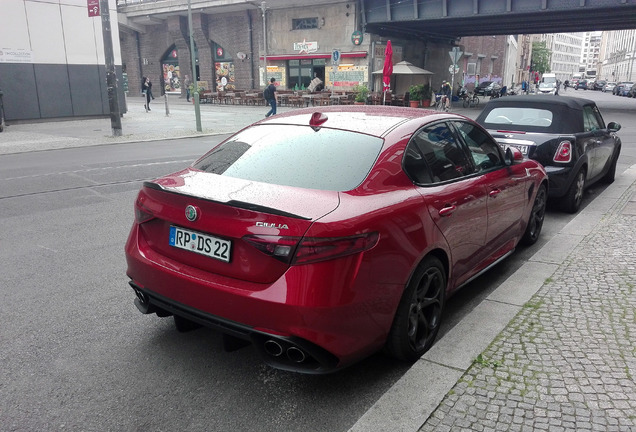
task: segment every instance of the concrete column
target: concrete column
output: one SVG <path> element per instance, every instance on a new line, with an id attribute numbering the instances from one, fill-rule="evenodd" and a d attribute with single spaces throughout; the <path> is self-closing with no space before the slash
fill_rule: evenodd
<path id="1" fill-rule="evenodd" d="M 187 18 L 179 16 L 170 16 L 167 21 L 168 31 L 176 47 L 178 54 L 181 79 L 183 79 L 186 74 L 190 76 L 192 81 L 194 76 L 191 65 L 191 57 L 188 36 Z M 186 98 L 186 90 L 183 86 L 181 89 L 181 97 Z"/>
<path id="2" fill-rule="evenodd" d="M 194 39 L 198 50 L 200 78 L 201 81 L 207 81 L 210 90 L 215 90 L 213 57 L 212 50 L 212 45 L 209 36 L 207 15 L 199 13 L 193 13 L 192 17 L 193 33 Z"/>

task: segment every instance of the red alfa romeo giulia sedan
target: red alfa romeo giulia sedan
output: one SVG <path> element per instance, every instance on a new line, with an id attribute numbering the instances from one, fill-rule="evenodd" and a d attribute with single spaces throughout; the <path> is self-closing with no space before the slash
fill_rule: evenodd
<path id="1" fill-rule="evenodd" d="M 177 329 L 183 331 L 202 325 L 221 330 L 229 347 L 251 342 L 270 366 L 309 374 L 335 371 L 382 349 L 398 359 L 415 360 L 431 347 L 439 329 L 445 301 L 454 291 L 511 254 L 519 242 L 531 244 L 537 240 L 543 224 L 548 186 L 545 169 L 513 148 L 504 151 L 481 126 L 460 115 L 407 108 L 361 106 L 336 106 L 297 110 L 255 123 L 223 141 L 186 169 L 143 184 L 135 203 L 135 220 L 126 244 L 127 274 L 136 296 L 135 303 L 142 313 L 174 317 Z"/>

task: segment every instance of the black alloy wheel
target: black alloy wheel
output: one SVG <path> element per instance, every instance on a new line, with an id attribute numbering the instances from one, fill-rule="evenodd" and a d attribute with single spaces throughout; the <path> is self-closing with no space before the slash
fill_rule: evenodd
<path id="1" fill-rule="evenodd" d="M 576 213 L 580 208 L 584 193 L 585 185 L 585 177 L 586 173 L 585 168 L 581 168 L 576 175 L 574 180 L 570 186 L 564 198 L 563 204 L 563 210 L 569 213 Z"/>
<path id="2" fill-rule="evenodd" d="M 446 283 L 445 269 L 440 260 L 432 256 L 425 258 L 416 271 L 403 294 L 387 341 L 386 348 L 391 355 L 401 360 L 414 361 L 421 357 L 433 344 L 440 327 L 445 297 Z"/>
<path id="3" fill-rule="evenodd" d="M 544 221 L 547 202 L 547 193 L 545 185 L 541 185 L 536 195 L 530 215 L 527 227 L 521 240 L 522 244 L 529 246 L 536 243 L 540 235 Z"/>

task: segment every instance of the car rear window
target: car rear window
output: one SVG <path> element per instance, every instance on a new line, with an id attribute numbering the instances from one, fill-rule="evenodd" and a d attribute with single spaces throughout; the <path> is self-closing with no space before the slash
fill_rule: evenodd
<path id="1" fill-rule="evenodd" d="M 534 128 L 544 128 L 549 129 L 553 122 L 553 113 L 548 110 L 530 107 L 498 107 L 489 112 L 483 122 L 489 125 L 498 126 L 512 125 L 517 126 L 526 126 Z"/>
<path id="2" fill-rule="evenodd" d="M 339 191 L 347 191 L 355 188 L 365 179 L 383 147 L 383 138 L 347 131 L 324 128 L 315 131 L 308 126 L 278 125 L 257 125 L 244 130 L 209 152 L 194 164 L 193 168 L 211 173 L 260 182 L 313 189 Z"/>

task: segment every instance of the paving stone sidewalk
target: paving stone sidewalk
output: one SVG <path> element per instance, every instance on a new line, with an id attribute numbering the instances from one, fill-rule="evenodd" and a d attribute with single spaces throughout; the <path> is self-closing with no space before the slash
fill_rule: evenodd
<path id="1" fill-rule="evenodd" d="M 456 431 L 636 431 L 636 187 L 633 183 L 598 224 L 595 229 L 575 247 L 569 256 L 500 334 L 473 363 L 419 430 L 423 432 Z"/>

